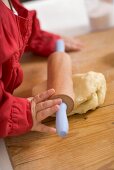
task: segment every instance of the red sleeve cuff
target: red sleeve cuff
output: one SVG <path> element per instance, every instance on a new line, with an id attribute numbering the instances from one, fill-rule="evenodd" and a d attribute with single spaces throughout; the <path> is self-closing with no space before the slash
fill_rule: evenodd
<path id="1" fill-rule="evenodd" d="M 20 135 L 26 133 L 31 129 L 33 124 L 32 119 L 31 109 L 31 105 L 29 101 L 27 99 L 14 97 L 14 100 L 11 111 L 10 118 L 8 122 L 8 124 L 7 128 L 8 134 L 7 136 L 15 136 Z"/>
<path id="2" fill-rule="evenodd" d="M 45 57 L 49 56 L 49 55 L 55 51 L 56 43 L 57 40 L 60 39 L 61 39 L 61 37 L 55 34 L 50 33 L 45 31 L 41 31 L 41 38 L 37 38 L 32 41 L 29 48 L 35 53 Z"/>

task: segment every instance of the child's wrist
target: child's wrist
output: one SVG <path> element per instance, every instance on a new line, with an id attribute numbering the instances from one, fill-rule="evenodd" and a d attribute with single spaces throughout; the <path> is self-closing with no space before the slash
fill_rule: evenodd
<path id="1" fill-rule="evenodd" d="M 34 97 L 30 97 L 26 99 L 30 102 L 31 108 L 31 112 L 33 123 L 33 127 L 32 125 L 31 131 L 33 131 L 33 128 L 36 117 L 36 111 L 35 107 L 36 109 L 36 104 L 34 100 L 33 101 Z"/>

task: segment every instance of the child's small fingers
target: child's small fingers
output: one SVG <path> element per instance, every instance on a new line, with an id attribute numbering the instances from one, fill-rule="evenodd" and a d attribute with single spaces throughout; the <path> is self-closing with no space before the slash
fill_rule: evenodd
<path id="1" fill-rule="evenodd" d="M 66 52 L 75 51 L 77 51 L 77 48 L 73 48 L 72 46 L 66 46 L 65 50 L 66 48 Z"/>
<path id="2" fill-rule="evenodd" d="M 37 129 L 37 127 L 36 126 L 36 131 L 44 132 L 49 133 L 53 133 L 51 134 L 56 133 L 56 129 L 52 127 L 47 126 L 43 124 L 39 124 Z"/>
<path id="3" fill-rule="evenodd" d="M 85 44 L 79 39 L 75 39 L 74 37 L 74 42 L 78 44 Z"/>
<path id="4" fill-rule="evenodd" d="M 34 99 L 34 100 L 36 103 L 36 104 L 43 101 L 47 99 L 55 93 L 55 90 L 54 89 L 50 89 L 40 94 L 35 96 Z"/>
<path id="5" fill-rule="evenodd" d="M 83 43 L 80 41 L 74 41 L 70 43 L 69 42 L 69 46 L 72 46 L 76 48 L 77 47 L 84 47 L 84 43 Z"/>
<path id="6" fill-rule="evenodd" d="M 40 122 L 48 117 L 53 115 L 53 114 L 59 110 L 59 105 L 54 105 L 56 106 L 52 106 L 51 108 L 48 108 L 37 113 L 36 118 L 38 122 Z"/>
<path id="7" fill-rule="evenodd" d="M 72 39 L 68 39 L 70 40 L 65 43 L 68 44 L 66 43 L 71 44 L 77 45 L 79 44 L 80 45 L 84 45 L 84 44 L 80 39 L 70 38 Z"/>
<path id="8" fill-rule="evenodd" d="M 49 100 L 42 102 L 38 103 L 36 106 L 36 113 L 47 108 L 49 108 L 55 105 L 60 105 L 62 103 L 62 99 L 52 99 L 54 100 Z"/>
<path id="9" fill-rule="evenodd" d="M 73 50 L 79 50 L 83 48 L 83 46 L 79 44 L 74 44 L 73 46 L 72 44 L 70 48 Z"/>
<path id="10" fill-rule="evenodd" d="M 84 47 L 84 43 L 75 43 L 75 45 L 77 45 L 79 47 Z"/>
<path id="11" fill-rule="evenodd" d="M 84 47 L 82 45 L 78 44 L 68 44 L 66 47 L 66 51 L 75 51 L 80 50 Z"/>

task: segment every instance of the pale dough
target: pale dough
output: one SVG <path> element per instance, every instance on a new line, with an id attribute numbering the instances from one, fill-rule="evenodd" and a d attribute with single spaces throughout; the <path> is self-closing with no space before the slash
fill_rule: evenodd
<path id="1" fill-rule="evenodd" d="M 90 72 L 82 74 L 74 74 L 72 78 L 73 78 L 74 93 L 75 95 L 74 108 L 72 112 L 68 114 L 68 116 L 77 113 L 82 114 L 87 112 L 87 111 L 96 109 L 97 107 L 102 105 L 105 99 L 106 91 L 106 81 L 104 75 L 101 73 L 99 73 L 91 71 Z M 44 82 L 40 84 L 33 88 L 32 92 L 33 96 L 37 95 L 37 94 L 42 92 L 46 90 L 47 84 L 47 83 L 45 80 Z"/>
<path id="2" fill-rule="evenodd" d="M 106 81 L 104 75 L 102 73 L 98 73 L 91 71 L 90 72 L 83 74 L 77 74 L 73 75 L 73 81 L 75 97 L 75 103 L 73 111 L 68 115 L 71 115 L 77 113 L 82 114 L 87 112 L 87 111 L 96 109 L 97 107 L 102 105 L 105 99 L 106 91 Z"/>

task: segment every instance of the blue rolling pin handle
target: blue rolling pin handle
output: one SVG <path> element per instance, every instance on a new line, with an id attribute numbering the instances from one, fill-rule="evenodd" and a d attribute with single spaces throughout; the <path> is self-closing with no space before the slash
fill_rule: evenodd
<path id="1" fill-rule="evenodd" d="M 68 132 L 69 128 L 68 120 L 67 115 L 67 110 L 66 112 L 67 108 L 67 105 L 64 103 L 63 102 L 60 106 L 60 109 L 59 110 L 56 114 L 56 127 L 58 135 L 62 137 L 66 136 Z M 62 39 L 58 39 L 60 40 L 57 40 L 56 45 L 56 51 L 60 52 L 64 52 L 65 51 L 65 47 L 64 42 Z"/>
<path id="2" fill-rule="evenodd" d="M 60 39 L 56 41 L 56 51 L 60 52 L 64 52 L 65 51 L 65 47 L 64 42 L 62 39 Z"/>
<path id="3" fill-rule="evenodd" d="M 57 132 L 59 136 L 64 137 L 67 135 L 69 128 L 68 120 L 66 112 L 67 108 L 67 105 L 65 103 L 61 103 L 60 105 L 60 109 L 59 110 L 56 114 L 56 126 Z"/>

